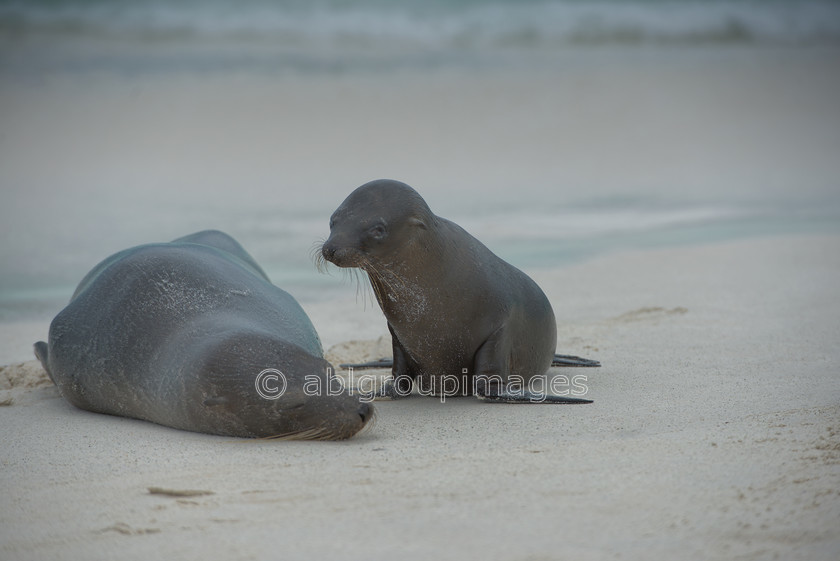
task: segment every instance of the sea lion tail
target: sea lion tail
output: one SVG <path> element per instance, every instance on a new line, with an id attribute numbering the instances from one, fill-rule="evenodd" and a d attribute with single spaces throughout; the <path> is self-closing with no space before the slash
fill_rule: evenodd
<path id="1" fill-rule="evenodd" d="M 49 366 L 49 348 L 47 342 L 39 341 L 34 344 L 34 353 L 36 357 L 40 362 L 42 366 L 49 376 L 51 380 L 55 383 L 51 372 Z"/>

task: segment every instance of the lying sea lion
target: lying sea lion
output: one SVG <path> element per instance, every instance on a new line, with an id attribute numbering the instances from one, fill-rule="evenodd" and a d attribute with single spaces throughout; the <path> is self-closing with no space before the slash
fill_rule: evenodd
<path id="1" fill-rule="evenodd" d="M 180 429 L 227 436 L 299 439 L 340 439 L 350 437 L 364 427 L 374 410 L 357 395 L 330 391 L 332 368 L 323 355 L 320 339 L 306 314 L 294 298 L 274 285 L 250 255 L 231 237 L 219 231 L 204 231 L 164 243 L 142 245 L 119 252 L 100 263 L 80 282 L 67 307 L 58 314 L 50 326 L 49 343 L 35 343 L 35 353 L 63 396 L 74 405 L 84 410 L 141 419 Z"/>

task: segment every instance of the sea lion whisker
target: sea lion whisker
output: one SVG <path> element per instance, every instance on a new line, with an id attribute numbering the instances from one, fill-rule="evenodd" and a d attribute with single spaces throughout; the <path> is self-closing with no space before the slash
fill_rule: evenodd
<path id="1" fill-rule="evenodd" d="M 360 281 L 358 275 L 358 270 L 354 268 L 341 268 L 342 279 L 342 283 L 346 284 L 349 283 L 354 285 L 356 290 L 356 295 L 357 301 L 359 295 L 361 286 Z"/>
<path id="2" fill-rule="evenodd" d="M 403 291 L 408 291 L 409 288 L 405 280 L 386 264 L 370 264 L 373 266 L 379 280 L 392 292 L 397 288 L 401 289 Z"/>
<path id="3" fill-rule="evenodd" d="M 355 295 L 357 302 L 361 294 L 364 303 L 366 309 L 366 298 L 367 294 L 366 289 L 364 286 L 364 282 L 360 275 L 360 269 L 354 268 L 349 270 L 356 288 Z"/>
<path id="4" fill-rule="evenodd" d="M 352 273 L 356 283 L 356 301 L 361 294 L 364 308 L 367 309 L 368 300 L 373 301 L 370 297 L 371 293 L 375 297 L 376 288 L 371 281 L 371 277 L 367 269 L 368 267 L 372 266 L 368 258 L 364 257 L 359 264 L 359 266 L 352 269 Z"/>
<path id="5" fill-rule="evenodd" d="M 386 275 L 381 268 L 371 261 L 369 259 L 366 263 L 366 267 L 372 270 L 377 281 L 390 291 L 394 291 L 394 287 L 392 281 L 397 280 L 400 284 L 400 288 L 405 288 L 405 286 L 401 279 L 400 279 L 394 275 Z M 368 272 L 366 268 L 364 272 Z"/>
<path id="6" fill-rule="evenodd" d="M 312 438 L 312 440 L 326 441 L 331 440 L 339 440 L 339 435 L 333 431 L 326 431 L 326 429 L 323 433 L 316 437 Z"/>
<path id="7" fill-rule="evenodd" d="M 323 246 L 326 240 L 324 239 L 320 239 L 315 241 L 310 249 L 310 257 L 319 273 L 324 274 L 329 274 L 330 270 L 329 265 L 323 254 Z"/>
<path id="8" fill-rule="evenodd" d="M 318 428 L 314 428 L 286 433 L 282 433 L 259 438 L 259 440 L 277 440 L 281 441 L 302 440 L 313 440 L 322 434 L 322 428 Z"/>
<path id="9" fill-rule="evenodd" d="M 357 274 L 360 278 L 360 286 L 364 296 L 364 301 L 365 309 L 367 309 L 367 305 L 369 302 L 372 306 L 374 302 L 378 302 L 378 298 L 374 287 L 370 280 L 370 276 L 366 270 L 358 269 Z"/>
<path id="10" fill-rule="evenodd" d="M 393 293 L 395 292 L 388 281 L 384 279 L 382 275 L 374 264 L 369 261 L 365 266 L 370 268 L 362 270 L 367 276 L 368 274 L 369 285 L 378 303 L 381 308 L 384 297 L 383 289 L 387 292 Z M 369 272 L 372 271 L 373 275 Z"/>

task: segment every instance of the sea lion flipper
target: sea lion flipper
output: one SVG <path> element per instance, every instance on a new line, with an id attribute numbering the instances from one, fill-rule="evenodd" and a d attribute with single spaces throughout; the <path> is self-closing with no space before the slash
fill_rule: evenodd
<path id="1" fill-rule="evenodd" d="M 552 367 L 600 367 L 601 365 L 599 361 L 587 359 L 571 355 L 567 355 L 555 354 L 551 364 Z"/>
<path id="2" fill-rule="evenodd" d="M 338 365 L 344 369 L 351 368 L 358 369 L 389 368 L 393 368 L 393 360 L 389 357 L 384 357 L 377 360 L 363 363 L 343 363 Z"/>
<path id="3" fill-rule="evenodd" d="M 526 391 L 509 393 L 502 390 L 495 392 L 491 392 L 485 395 L 477 395 L 478 399 L 488 402 L 495 403 L 532 404 L 580 404 L 593 403 L 593 401 L 588 399 L 558 396 L 529 392 Z"/>
<path id="4" fill-rule="evenodd" d="M 401 398 L 411 396 L 414 382 L 418 372 L 416 363 L 402 345 L 390 323 L 389 322 L 388 327 L 392 337 L 392 352 L 393 356 L 392 365 L 392 373 L 393 381 L 392 388 L 393 398 Z"/>

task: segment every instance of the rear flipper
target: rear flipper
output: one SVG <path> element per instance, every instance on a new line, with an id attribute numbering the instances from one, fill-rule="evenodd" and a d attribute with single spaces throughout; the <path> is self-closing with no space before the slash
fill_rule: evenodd
<path id="1" fill-rule="evenodd" d="M 550 367 L 600 367 L 601 365 L 599 361 L 592 360 L 570 355 L 565 355 L 555 354 Z"/>
<path id="2" fill-rule="evenodd" d="M 588 399 L 550 395 L 525 391 L 519 392 L 508 393 L 504 391 L 495 391 L 491 390 L 485 395 L 475 395 L 479 400 L 487 402 L 496 403 L 531 404 L 582 404 L 593 403 L 593 401 Z"/>

